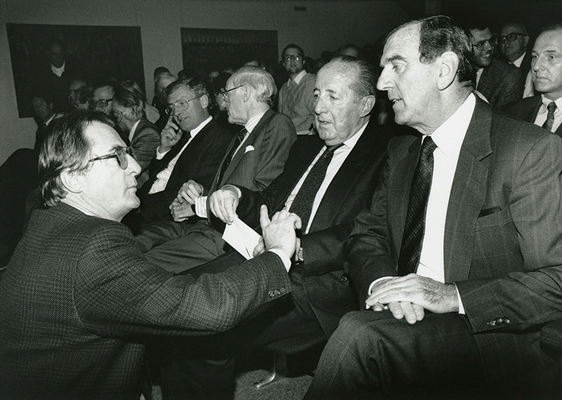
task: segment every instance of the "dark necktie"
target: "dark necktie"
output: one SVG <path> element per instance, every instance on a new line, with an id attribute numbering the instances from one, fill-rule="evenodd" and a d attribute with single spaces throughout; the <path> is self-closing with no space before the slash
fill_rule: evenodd
<path id="1" fill-rule="evenodd" d="M 434 160 L 433 153 L 437 147 L 430 136 L 426 136 L 421 147 L 420 156 L 417 167 L 414 173 L 410 194 L 403 238 L 400 253 L 398 268 L 398 275 L 406 275 L 416 271 L 420 259 L 421 251 L 425 228 L 425 219 L 428 199 L 431 187 Z"/>
<path id="2" fill-rule="evenodd" d="M 343 145 L 343 143 L 332 146 L 328 146 L 327 150 L 323 153 L 314 165 L 305 179 L 294 199 L 290 207 L 290 211 L 296 214 L 301 218 L 302 224 L 302 231 L 304 232 L 308 223 L 311 213 L 314 200 L 319 188 L 324 180 L 328 166 L 332 160 L 335 150 Z"/>
<path id="3" fill-rule="evenodd" d="M 546 129 L 550 132 L 552 132 L 553 124 L 554 126 L 554 121 L 555 117 L 554 116 L 557 106 L 555 102 L 550 102 L 547 106 L 548 114 L 545 123 L 541 126 Z"/>
<path id="4" fill-rule="evenodd" d="M 234 139 L 234 142 L 232 146 L 224 160 L 221 169 L 217 183 L 220 185 L 225 172 L 235 155 L 236 151 L 244 139 L 248 131 L 244 127 L 236 136 Z"/>

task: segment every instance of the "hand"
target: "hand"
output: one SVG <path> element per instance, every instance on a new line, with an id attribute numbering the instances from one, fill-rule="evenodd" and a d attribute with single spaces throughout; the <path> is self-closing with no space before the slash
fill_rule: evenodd
<path id="1" fill-rule="evenodd" d="M 218 218 L 225 223 L 230 225 L 237 215 L 236 212 L 239 202 L 238 193 L 232 188 L 227 185 L 211 194 L 209 201 L 211 212 Z"/>
<path id="2" fill-rule="evenodd" d="M 183 133 L 179 126 L 173 121 L 173 117 L 170 116 L 166 125 L 162 130 L 161 133 L 159 152 L 164 153 L 170 150 L 181 138 Z"/>
<path id="3" fill-rule="evenodd" d="M 260 211 L 260 224 L 262 229 L 264 246 L 266 250 L 278 249 L 285 252 L 290 260 L 296 250 L 296 245 L 297 241 L 295 229 L 301 229 L 301 219 L 296 214 L 283 210 L 275 214 L 270 221 L 268 216 L 267 207 L 262 204 Z"/>
<path id="4" fill-rule="evenodd" d="M 177 201 L 182 202 L 186 201 L 190 204 L 194 204 L 197 198 L 202 196 L 203 190 L 203 186 L 193 180 L 189 180 L 189 181 L 183 184 L 180 189 L 177 196 Z"/>
<path id="5" fill-rule="evenodd" d="M 429 278 L 414 274 L 410 274 L 403 277 L 396 277 L 379 281 L 373 287 L 370 295 L 366 302 L 367 307 L 373 308 L 376 311 L 380 311 L 386 304 L 396 318 L 400 318 L 405 317 L 410 324 L 423 319 L 424 314 L 423 309 L 436 313 L 458 312 L 459 308 L 456 288 L 454 284 L 444 284 Z"/>
<path id="6" fill-rule="evenodd" d="M 183 201 L 181 202 L 177 199 L 175 199 L 170 206 L 171 213 L 175 222 L 182 222 L 195 215 L 195 213 L 193 210 L 192 205 L 187 202 Z"/>
<path id="7" fill-rule="evenodd" d="M 253 257 L 255 257 L 265 252 L 265 244 L 262 236 L 260 238 L 257 245 L 256 246 L 253 251 Z"/>

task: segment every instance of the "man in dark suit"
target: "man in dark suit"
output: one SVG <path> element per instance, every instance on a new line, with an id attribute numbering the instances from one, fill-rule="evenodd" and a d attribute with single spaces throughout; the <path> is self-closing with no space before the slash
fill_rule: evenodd
<path id="1" fill-rule="evenodd" d="M 501 110 L 516 117 L 542 127 L 562 137 L 562 63 L 557 61 L 558 56 L 562 57 L 562 23 L 545 27 L 537 39 L 533 48 L 532 76 L 536 91 L 541 94 L 506 105 Z"/>
<path id="2" fill-rule="evenodd" d="M 491 30 L 486 26 L 470 26 L 468 29 L 470 34 L 472 62 L 477 69 L 476 76 L 476 88 L 479 93 L 484 96 L 491 106 L 496 109 L 508 103 L 519 100 L 522 96 L 522 92 L 520 76 L 520 72 L 518 68 L 504 61 L 494 57 L 494 52 L 496 41 L 492 34 Z"/>
<path id="3" fill-rule="evenodd" d="M 161 143 L 149 167 L 149 179 L 139 190 L 138 194 L 141 201 L 140 215 L 145 223 L 160 220 L 165 218 L 171 220 L 170 206 L 176 197 L 182 184 L 191 179 L 209 188 L 232 137 L 229 133 L 212 120 L 208 110 L 210 100 L 206 85 L 199 79 L 191 78 L 174 82 L 167 87 L 169 107 L 168 112 L 171 117 L 161 133 Z"/>
<path id="4" fill-rule="evenodd" d="M 204 193 L 210 194 L 227 183 L 238 185 L 257 191 L 263 190 L 281 173 L 290 149 L 296 138 L 295 129 L 290 119 L 285 115 L 274 112 L 271 108 L 277 91 L 273 77 L 263 69 L 255 67 L 243 67 L 234 73 L 227 81 L 224 94 L 229 115 L 229 121 L 245 127 L 233 138 L 217 170 L 211 186 L 206 188 L 202 183 L 192 180 L 187 181 L 180 190 L 176 199 L 171 203 L 170 208 L 174 221 L 163 221 L 145 226 L 136 238 L 146 252 L 147 261 L 174 272 L 180 272 L 212 260 L 225 252 L 226 245 L 221 236 L 207 221 L 207 197 Z"/>
<path id="5" fill-rule="evenodd" d="M 370 309 L 346 314 L 325 348 L 306 399 L 347 399 L 362 395 L 369 399 L 386 395 L 396 398 L 549 398 L 554 395 L 553 385 L 560 380 L 556 360 L 538 346 L 542 324 L 561 317 L 562 247 L 561 195 L 562 141 L 529 124 L 492 112 L 489 106 L 473 95 L 474 70 L 466 56 L 471 44 L 464 31 L 447 17 L 437 16 L 407 23 L 390 33 L 383 52 L 378 89 L 388 91 L 398 123 L 415 128 L 423 137 L 406 135 L 393 140 L 388 146 L 388 161 L 370 207 L 359 214 L 349 240 L 349 275 L 363 303 Z"/>
<path id="6" fill-rule="evenodd" d="M 43 195 L 50 209 L 36 211 L 0 285 L 0 399 L 139 399 L 147 335 L 198 335 L 227 330 L 258 307 L 290 292 L 291 286 L 287 273 L 296 243 L 295 229 L 301 225 L 298 217 L 288 212 L 279 213 L 269 222 L 266 207 L 261 211 L 266 252 L 224 274 L 200 276 L 197 280 L 190 276 L 175 276 L 146 262 L 136 245 L 130 231 L 119 222 L 127 212 L 138 206 L 135 177 L 141 169 L 105 115 L 98 112 L 76 112 L 57 120 L 39 156 Z M 210 392 L 201 398 L 213 398 Z"/>
<path id="7" fill-rule="evenodd" d="M 529 51 L 529 42 L 530 40 L 526 26 L 519 22 L 509 22 L 502 27 L 499 33 L 498 42 L 501 52 L 508 62 L 519 68 L 520 72 L 521 88 L 523 91 L 523 97 L 531 97 L 534 93 L 534 86 L 530 75 L 531 65 L 531 52 Z"/>

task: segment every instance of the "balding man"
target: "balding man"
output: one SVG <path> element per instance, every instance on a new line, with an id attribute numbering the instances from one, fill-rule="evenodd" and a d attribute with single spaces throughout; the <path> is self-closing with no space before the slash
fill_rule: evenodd
<path id="1" fill-rule="evenodd" d="M 530 39 L 525 25 L 518 22 L 511 22 L 504 25 L 499 32 L 498 41 L 500 50 L 509 62 L 520 69 L 523 92 L 523 97 L 529 97 L 534 95 L 534 89 L 532 79 L 530 74 L 531 64 L 531 54 L 528 50 L 529 41 Z"/>

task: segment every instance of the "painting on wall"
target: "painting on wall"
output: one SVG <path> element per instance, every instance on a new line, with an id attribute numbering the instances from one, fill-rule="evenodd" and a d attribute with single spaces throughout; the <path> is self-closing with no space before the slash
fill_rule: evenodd
<path id="1" fill-rule="evenodd" d="M 89 86 L 100 80 L 112 80 L 118 82 L 130 79 L 136 81 L 145 91 L 141 35 L 140 27 L 92 26 L 20 24 L 11 24 L 7 25 L 7 31 L 14 78 L 19 118 L 34 116 L 31 101 L 34 93 L 45 94 L 53 99 L 56 113 L 69 110 L 68 95 L 70 82 L 79 78 L 85 80 Z"/>
<path id="2" fill-rule="evenodd" d="M 214 71 L 232 71 L 249 62 L 259 63 L 271 72 L 274 72 L 278 65 L 278 46 L 277 31 L 267 30 L 206 29 L 191 28 L 181 28 L 183 64 L 185 70 L 202 74 L 207 74 Z"/>

